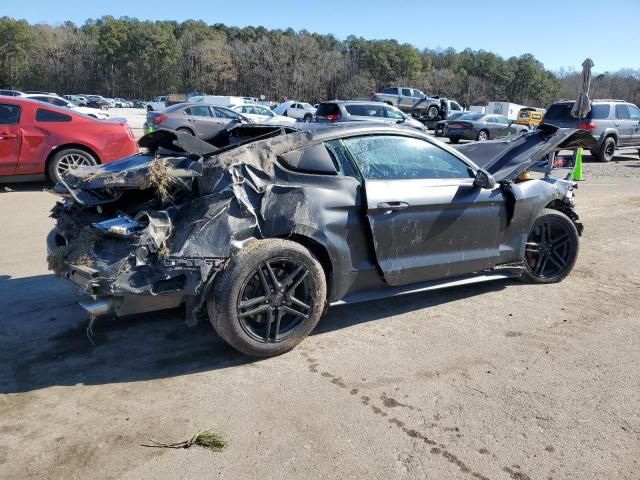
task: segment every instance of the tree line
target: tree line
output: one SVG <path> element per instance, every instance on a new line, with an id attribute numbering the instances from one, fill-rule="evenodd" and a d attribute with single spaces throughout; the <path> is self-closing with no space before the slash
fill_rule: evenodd
<path id="1" fill-rule="evenodd" d="M 549 71 L 531 54 L 507 58 L 483 50 L 419 49 L 407 43 L 401 44 L 394 40 L 367 40 L 353 35 L 342 41 L 329 34 L 251 27 L 238 28 L 221 24 L 209 25 L 201 21 L 142 21 L 134 18 L 105 16 L 99 19 L 90 19 L 80 26 L 68 21 L 62 25 L 31 24 L 8 17 L 0 17 L 0 88 L 49 91 L 61 93 L 94 93 L 112 97 L 148 99 L 160 94 L 197 92 L 260 97 L 275 100 L 285 97 L 312 102 L 328 99 L 364 98 L 371 92 L 396 84 L 411 86 L 431 94 L 454 98 L 468 105 L 484 104 L 488 101 L 510 101 L 520 104 L 545 107 L 558 98 L 575 98 L 580 84 L 580 72 L 575 70 Z M 595 76 L 592 85 L 591 98 L 623 98 L 638 104 L 640 100 L 640 71 L 624 70 Z"/>

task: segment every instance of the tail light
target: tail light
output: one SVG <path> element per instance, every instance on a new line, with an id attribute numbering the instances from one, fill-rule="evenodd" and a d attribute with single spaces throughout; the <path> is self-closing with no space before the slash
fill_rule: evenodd
<path id="1" fill-rule="evenodd" d="M 597 126 L 595 122 L 591 121 L 583 121 L 585 122 L 580 122 L 579 127 L 580 129 L 585 130 L 591 133 L 595 130 Z"/>
<path id="2" fill-rule="evenodd" d="M 168 117 L 165 115 L 161 114 L 152 118 L 151 121 L 154 125 L 158 125 L 164 122 Z"/>
<path id="3" fill-rule="evenodd" d="M 339 114 L 330 114 L 326 115 L 326 119 L 329 121 L 335 121 L 340 119 L 341 118 L 341 114 L 337 113 Z"/>

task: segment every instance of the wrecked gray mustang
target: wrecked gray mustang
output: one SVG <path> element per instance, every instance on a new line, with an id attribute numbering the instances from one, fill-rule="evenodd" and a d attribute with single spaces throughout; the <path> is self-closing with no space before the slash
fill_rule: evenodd
<path id="1" fill-rule="evenodd" d="M 179 132 L 160 130 L 143 137 L 139 143 L 149 151 L 98 167 L 81 167 L 67 174 L 54 190 L 64 198 L 51 211 L 58 224 L 48 237 L 49 268 L 81 287 L 86 297 L 81 303 L 92 315 L 124 315 L 185 305 L 189 325 L 207 315 L 220 337 L 237 349 L 252 356 L 278 355 L 291 349 L 313 330 L 327 306 L 516 276 L 534 283 L 558 282 L 568 275 L 575 264 L 582 227 L 573 208 L 575 183 L 545 175 L 533 180 L 529 171 L 551 163 L 553 153 L 562 149 L 590 148 L 593 139 L 583 131 L 550 127 L 498 141 L 464 145 L 455 150 L 412 129 L 365 123 L 311 127 L 238 126 L 207 142 Z"/>

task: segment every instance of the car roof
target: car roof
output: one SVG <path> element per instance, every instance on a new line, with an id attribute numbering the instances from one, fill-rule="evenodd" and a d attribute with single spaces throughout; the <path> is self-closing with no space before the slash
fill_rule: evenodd
<path id="1" fill-rule="evenodd" d="M 391 106 L 381 102 L 362 100 L 363 101 L 353 100 L 330 100 L 328 101 L 324 101 L 320 104 L 326 103 L 331 103 L 341 105 L 371 105 L 378 106 L 382 105 Z"/>

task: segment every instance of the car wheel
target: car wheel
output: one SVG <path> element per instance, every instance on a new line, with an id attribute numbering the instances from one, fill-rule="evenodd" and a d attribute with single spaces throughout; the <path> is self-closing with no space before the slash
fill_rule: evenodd
<path id="1" fill-rule="evenodd" d="M 610 136 L 605 138 L 604 142 L 601 145 L 599 150 L 595 154 L 596 159 L 601 162 L 610 162 L 613 158 L 615 153 L 616 143 L 613 137 Z"/>
<path id="2" fill-rule="evenodd" d="M 235 255 L 216 280 L 212 298 L 206 302 L 210 320 L 217 333 L 229 344 L 247 355 L 262 357 L 278 355 L 291 350 L 311 332 L 321 317 L 326 303 L 326 279 L 321 265 L 306 248 L 294 242 L 281 239 L 256 240 Z"/>
<path id="3" fill-rule="evenodd" d="M 572 220 L 563 213 L 552 209 L 544 209 L 537 217 L 527 238 L 525 249 L 525 271 L 522 276 L 523 280 L 534 283 L 546 284 L 560 282 L 571 272 L 577 259 L 579 248 L 579 237 L 578 232 Z"/>
<path id="4" fill-rule="evenodd" d="M 48 171 L 49 176 L 55 183 L 59 182 L 62 176 L 68 172 L 80 166 L 89 166 L 98 164 L 97 159 L 91 154 L 83 150 L 77 149 L 65 149 L 56 153 L 51 160 L 49 164 Z"/>
<path id="5" fill-rule="evenodd" d="M 181 127 L 177 129 L 177 131 L 186 133 L 190 135 L 195 136 L 195 133 L 190 129 L 185 127 Z"/>
<path id="6" fill-rule="evenodd" d="M 439 109 L 435 106 L 431 105 L 427 110 L 427 117 L 429 121 L 433 121 L 434 120 L 438 117 L 439 113 Z"/>
<path id="7" fill-rule="evenodd" d="M 489 135 L 487 131 L 486 130 L 482 130 L 478 133 L 477 140 L 477 141 L 482 142 L 486 141 L 489 139 Z"/>
<path id="8" fill-rule="evenodd" d="M 311 122 L 313 118 L 312 115 L 308 114 L 305 114 L 304 117 L 304 121 L 308 123 L 309 122 Z"/>
<path id="9" fill-rule="evenodd" d="M 449 137 L 449 143 L 454 144 L 458 144 L 460 140 L 460 138 L 456 137 Z"/>

